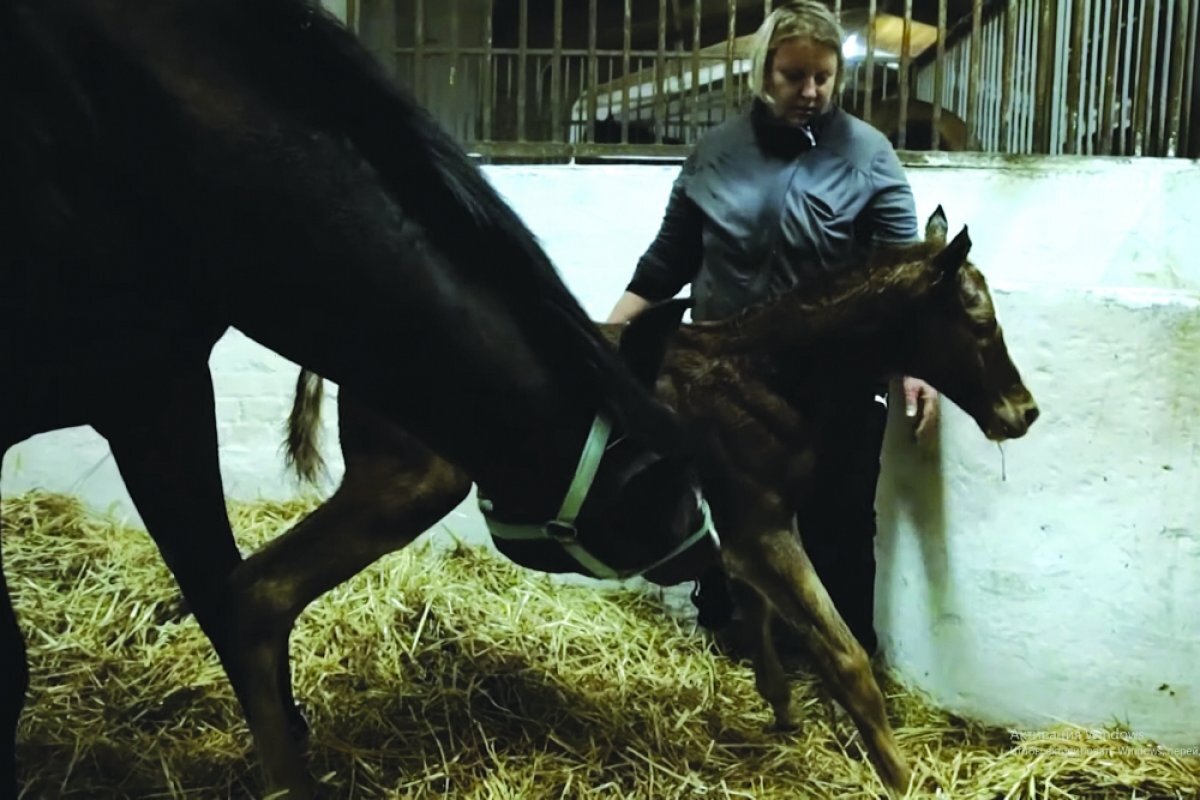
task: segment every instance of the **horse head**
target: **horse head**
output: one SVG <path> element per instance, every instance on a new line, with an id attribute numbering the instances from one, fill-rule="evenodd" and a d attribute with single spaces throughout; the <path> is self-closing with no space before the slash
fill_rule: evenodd
<path id="1" fill-rule="evenodd" d="M 966 226 L 947 244 L 947 220 L 940 205 L 929 219 L 926 228 L 926 245 L 933 245 L 925 263 L 929 284 L 924 299 L 906 316 L 898 332 L 904 371 L 929 381 L 974 419 L 987 438 L 997 441 L 1022 437 L 1039 415 L 1039 409 L 1010 356 L 985 277 L 968 259 L 971 242 Z"/>
<path id="2" fill-rule="evenodd" d="M 685 442 L 674 435 L 680 428 L 673 416 L 659 419 L 660 430 L 651 430 L 631 419 L 614 427 L 604 416 L 596 416 L 557 515 L 537 524 L 501 522 L 496 505 L 485 497 L 481 506 L 498 549 L 515 562 L 543 572 L 576 572 L 595 578 L 618 579 L 639 575 L 659 585 L 671 585 L 693 578 L 719 559 L 719 543 Z M 648 389 L 654 385 L 670 339 L 690 301 L 668 301 L 645 311 L 626 327 L 619 343 L 620 354 L 632 374 Z"/>

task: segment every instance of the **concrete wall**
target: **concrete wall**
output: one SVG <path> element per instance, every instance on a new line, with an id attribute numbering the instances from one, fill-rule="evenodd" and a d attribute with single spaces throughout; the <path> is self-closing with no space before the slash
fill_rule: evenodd
<path id="1" fill-rule="evenodd" d="M 891 426 L 879 499 L 881 523 L 878 615 L 883 643 L 896 670 L 946 706 L 989 721 L 1033 728 L 1061 719 L 1091 726 L 1123 719 L 1138 733 L 1176 744 L 1200 744 L 1200 499 L 1200 448 L 1194 422 L 1200 415 L 1200 247 L 1193 233 L 1200 214 L 1200 165 L 1191 162 L 931 156 L 910 163 L 909 173 L 922 217 L 943 203 L 953 230 L 967 221 L 975 244 L 972 256 L 989 277 L 1011 350 L 1044 413 L 1027 438 L 997 450 L 958 409 L 946 406 L 939 440 L 923 450 L 904 442 L 903 425 Z M 675 167 L 489 167 L 486 172 L 538 235 L 592 315 L 603 316 L 622 289 L 636 260 L 655 233 Z M 221 454 L 227 492 L 237 498 L 291 497 L 298 488 L 283 472 L 278 446 L 296 369 L 233 332 L 220 341 L 212 360 L 219 401 Z M 87 430 L 37 436 L 9 452 L 2 467 L 5 493 L 40 487 L 75 493 L 97 506 L 129 505 L 103 442 Z M 446 522 L 459 536 L 477 537 L 480 520 L 468 507 Z M 337 474 L 335 438 L 326 447 Z"/>

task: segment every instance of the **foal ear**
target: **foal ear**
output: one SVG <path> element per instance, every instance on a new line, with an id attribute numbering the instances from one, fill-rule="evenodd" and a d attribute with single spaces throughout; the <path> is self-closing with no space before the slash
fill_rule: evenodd
<path id="1" fill-rule="evenodd" d="M 935 210 L 930 216 L 927 221 L 925 231 L 925 241 L 930 242 L 945 243 L 948 230 L 948 222 L 943 207 L 939 204 Z"/>
<path id="2" fill-rule="evenodd" d="M 664 358 L 670 336 L 680 326 L 684 311 L 694 302 L 689 298 L 681 298 L 666 301 L 653 305 L 632 319 L 627 325 L 621 335 L 619 347 L 622 357 L 636 377 L 646 386 L 653 387 Z"/>
<path id="3" fill-rule="evenodd" d="M 960 232 L 947 246 L 934 256 L 933 264 L 936 270 L 947 275 L 954 274 L 964 263 L 972 245 L 966 225 Z"/>

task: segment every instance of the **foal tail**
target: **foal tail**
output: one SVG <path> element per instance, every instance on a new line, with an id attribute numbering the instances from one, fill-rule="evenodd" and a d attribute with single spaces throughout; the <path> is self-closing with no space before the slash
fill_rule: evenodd
<path id="1" fill-rule="evenodd" d="M 315 483 L 320 473 L 324 471 L 325 464 L 318 447 L 318 428 L 320 421 L 323 396 L 323 378 L 303 368 L 298 376 L 292 410 L 288 418 L 287 435 L 284 447 L 286 465 L 295 470 L 300 479 L 309 483 Z"/>

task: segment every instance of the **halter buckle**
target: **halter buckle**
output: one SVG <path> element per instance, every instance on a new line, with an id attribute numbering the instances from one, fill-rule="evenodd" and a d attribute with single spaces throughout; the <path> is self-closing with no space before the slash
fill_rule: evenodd
<path id="1" fill-rule="evenodd" d="M 578 532 L 574 524 L 556 519 L 545 522 L 545 529 L 547 537 L 561 544 L 575 543 L 578 539 Z"/>

